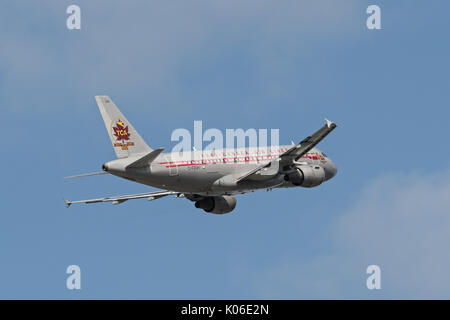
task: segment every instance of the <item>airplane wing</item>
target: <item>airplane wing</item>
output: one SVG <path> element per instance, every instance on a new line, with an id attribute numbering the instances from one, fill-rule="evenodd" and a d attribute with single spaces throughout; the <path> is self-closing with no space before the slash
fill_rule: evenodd
<path id="1" fill-rule="evenodd" d="M 71 201 L 64 199 L 67 209 L 71 205 L 77 203 L 84 203 L 88 204 L 100 202 L 112 202 L 112 204 L 119 204 L 125 201 L 135 199 L 148 198 L 148 200 L 154 200 L 166 196 L 171 195 L 175 195 L 180 198 L 182 195 L 181 193 L 173 191 L 160 191 L 158 192 L 145 193 L 137 194 L 120 196 L 94 199 L 84 200 Z"/>
<path id="2" fill-rule="evenodd" d="M 326 124 L 312 135 L 304 139 L 299 143 L 293 146 L 289 149 L 280 155 L 277 159 L 273 160 L 250 171 L 241 176 L 237 180 L 237 182 L 242 181 L 246 179 L 251 179 L 256 176 L 260 177 L 263 172 L 267 170 L 273 163 L 278 162 L 278 171 L 282 168 L 288 165 L 292 164 L 308 152 L 327 136 L 330 132 L 336 128 L 336 124 L 325 118 Z M 278 173 L 278 172 L 274 172 L 274 174 Z"/>

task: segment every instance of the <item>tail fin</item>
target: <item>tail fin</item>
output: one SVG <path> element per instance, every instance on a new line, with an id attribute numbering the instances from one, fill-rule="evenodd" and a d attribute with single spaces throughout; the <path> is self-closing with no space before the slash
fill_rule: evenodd
<path id="1" fill-rule="evenodd" d="M 108 96 L 96 96 L 95 98 L 97 103 L 105 125 L 115 151 L 117 158 L 125 158 L 138 153 L 147 153 L 153 151 L 145 142 L 131 124 L 124 116 Z"/>

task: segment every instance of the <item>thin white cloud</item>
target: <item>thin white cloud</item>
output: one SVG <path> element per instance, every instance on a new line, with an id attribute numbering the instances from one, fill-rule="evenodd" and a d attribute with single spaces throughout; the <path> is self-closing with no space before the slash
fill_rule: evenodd
<path id="1" fill-rule="evenodd" d="M 385 175 L 370 183 L 353 206 L 339 217 L 331 226 L 332 242 L 330 251 L 320 253 L 313 259 L 305 260 L 300 257 L 295 257 L 260 273 L 255 279 L 256 286 L 263 297 L 284 298 L 450 298 L 450 292 L 450 213 L 450 170 L 434 174 L 395 174 Z M 370 291 L 365 287 L 366 275 L 366 267 L 372 264 L 380 265 L 382 273 L 382 291 Z"/>
<path id="2" fill-rule="evenodd" d="M 30 3 L 27 9 L 12 5 L 0 15 L 4 24 L 12 27 L 1 29 L 2 48 L 0 55 L 0 70 L 4 71 L 4 86 L 0 88 L 2 98 L 27 107 L 30 101 L 24 97 L 36 96 L 36 92 L 46 96 L 69 89 L 75 96 L 95 92 L 114 92 L 116 96 L 137 93 L 179 101 L 189 89 L 188 81 L 183 76 L 187 72 L 201 78 L 205 70 L 211 78 L 220 77 L 220 72 L 229 68 L 222 62 L 222 57 L 233 55 L 233 60 L 247 61 L 254 65 L 246 76 L 260 83 L 262 93 L 269 93 L 286 86 L 289 76 L 295 74 L 293 67 L 299 57 L 310 52 L 316 42 L 348 37 L 358 30 L 358 20 L 366 14 L 357 0 L 341 2 L 331 0 L 313 1 L 281 1 L 249 1 L 151 1 L 147 2 L 137 1 L 78 1 L 82 14 L 82 29 L 78 31 L 65 30 L 66 4 L 52 1 L 40 2 L 38 6 Z M 18 24 L 15 20 L 18 13 L 26 23 Z M 22 94 L 12 97 L 19 88 Z"/>

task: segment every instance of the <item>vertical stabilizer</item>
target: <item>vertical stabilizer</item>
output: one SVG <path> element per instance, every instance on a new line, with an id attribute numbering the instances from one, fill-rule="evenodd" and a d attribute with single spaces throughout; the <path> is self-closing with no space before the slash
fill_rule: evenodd
<path id="1" fill-rule="evenodd" d="M 125 158 L 137 153 L 147 153 L 153 150 L 146 144 L 146 143 L 134 128 L 108 96 L 97 96 L 95 97 L 107 131 L 116 154 L 117 158 Z"/>

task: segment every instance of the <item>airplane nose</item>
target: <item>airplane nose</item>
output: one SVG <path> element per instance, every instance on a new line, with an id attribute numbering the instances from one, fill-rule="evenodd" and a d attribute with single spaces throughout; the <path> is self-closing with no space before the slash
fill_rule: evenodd
<path id="1" fill-rule="evenodd" d="M 325 180 L 328 180 L 334 177 L 337 173 L 337 168 L 333 161 L 332 161 L 328 159 L 328 163 L 326 167 L 325 168 Z"/>

